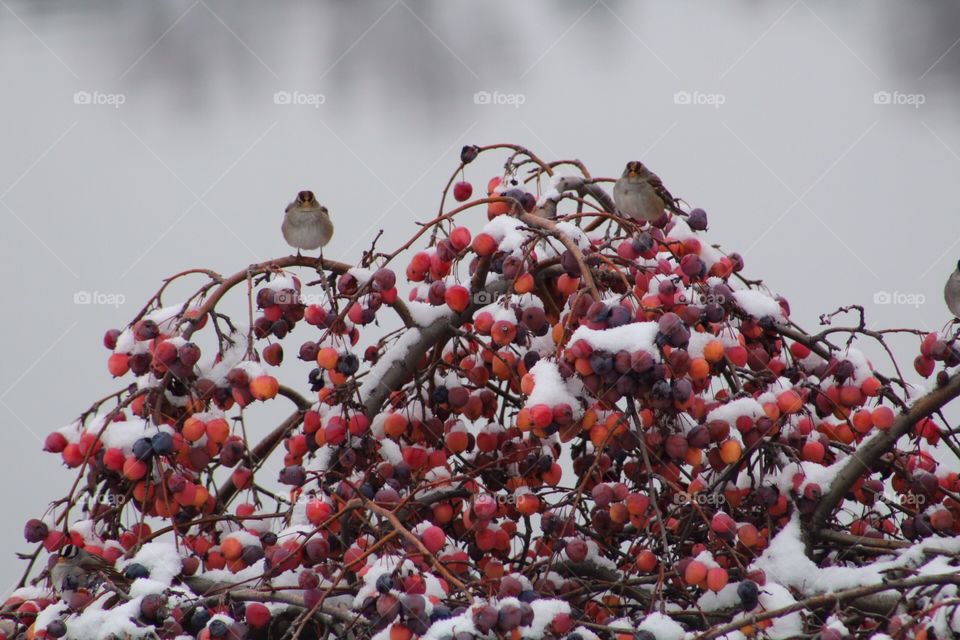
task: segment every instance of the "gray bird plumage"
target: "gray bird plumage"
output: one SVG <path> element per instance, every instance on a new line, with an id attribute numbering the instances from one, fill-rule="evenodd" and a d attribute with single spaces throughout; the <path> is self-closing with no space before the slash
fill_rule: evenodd
<path id="1" fill-rule="evenodd" d="M 960 317 L 960 262 L 958 262 L 957 268 L 949 277 L 945 285 L 944 292 L 945 301 L 948 308 L 955 317 Z"/>
<path id="2" fill-rule="evenodd" d="M 103 582 L 105 578 L 115 582 L 124 580 L 121 574 L 117 572 L 104 560 L 73 545 L 66 545 L 60 551 L 56 562 L 50 570 L 50 580 L 57 594 L 82 589 L 92 589 L 98 584 Z"/>
<path id="3" fill-rule="evenodd" d="M 282 233 L 287 243 L 298 250 L 311 250 L 322 249 L 331 239 L 334 229 L 327 209 L 319 204 L 311 191 L 300 191 L 295 200 L 289 204 L 286 208 L 282 226 Z"/>
<path id="4" fill-rule="evenodd" d="M 659 177 L 638 161 L 632 161 L 627 163 L 622 175 L 615 183 L 613 192 L 615 205 L 620 213 L 634 220 L 651 222 L 659 218 L 666 208 L 676 214 L 684 215 L 676 205 L 676 201 L 663 184 Z"/>

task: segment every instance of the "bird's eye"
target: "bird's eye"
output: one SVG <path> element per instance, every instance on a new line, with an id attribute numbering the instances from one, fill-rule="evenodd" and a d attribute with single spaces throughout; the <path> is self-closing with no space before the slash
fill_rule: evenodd
<path id="1" fill-rule="evenodd" d="M 68 559 L 75 557 L 78 554 L 79 550 L 75 545 L 67 545 L 61 549 L 60 554 L 61 557 Z"/>

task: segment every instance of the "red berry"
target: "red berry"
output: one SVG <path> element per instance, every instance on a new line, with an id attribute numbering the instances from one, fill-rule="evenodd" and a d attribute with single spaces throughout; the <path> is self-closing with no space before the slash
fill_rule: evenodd
<path id="1" fill-rule="evenodd" d="M 497 501 L 492 495 L 484 494 L 477 497 L 474 501 L 473 508 L 473 512 L 476 517 L 481 520 L 488 520 L 494 517 L 497 511 Z"/>
<path id="2" fill-rule="evenodd" d="M 109 356 L 107 366 L 109 373 L 115 377 L 120 377 L 126 374 L 129 369 L 129 357 L 127 354 L 119 353 L 114 353 Z"/>
<path id="3" fill-rule="evenodd" d="M 453 185 L 453 194 L 455 199 L 459 202 L 463 202 L 467 200 L 471 197 L 473 189 L 471 183 L 464 181 L 459 181 Z"/>
<path id="4" fill-rule="evenodd" d="M 245 614 L 245 620 L 252 628 L 261 628 L 266 626 L 270 620 L 270 611 L 264 604 L 257 602 L 251 602 L 246 605 Z"/>
<path id="5" fill-rule="evenodd" d="M 465 227 L 458 227 L 453 229 L 449 238 L 451 246 L 459 252 L 463 250 L 469 246 L 471 242 L 471 235 L 469 230 Z"/>
<path id="6" fill-rule="evenodd" d="M 269 345 L 263 349 L 262 355 L 265 362 L 272 366 L 279 366 L 283 359 L 283 351 L 282 347 L 279 343 L 275 343 Z"/>
<path id="7" fill-rule="evenodd" d="M 575 539 L 569 540 L 564 548 L 569 559 L 573 562 L 582 562 L 586 559 L 588 552 L 588 547 L 585 541 L 576 537 Z"/>
<path id="8" fill-rule="evenodd" d="M 68 443 L 64 435 L 58 432 L 52 432 L 45 438 L 43 450 L 47 452 L 56 453 L 62 452 Z"/>
<path id="9" fill-rule="evenodd" d="M 435 554 L 443 548 L 446 542 L 446 538 L 445 534 L 441 528 L 436 526 L 431 525 L 422 532 L 420 537 L 424 545 L 430 552 Z"/>
<path id="10" fill-rule="evenodd" d="M 472 249 L 477 255 L 482 257 L 491 255 L 496 251 L 498 244 L 493 237 L 486 233 L 481 233 L 474 237 L 472 244 Z"/>
<path id="11" fill-rule="evenodd" d="M 453 310 L 459 313 L 464 311 L 469 305 L 470 297 L 469 290 L 461 285 L 454 285 L 447 288 L 444 294 L 444 299 L 447 305 Z"/>

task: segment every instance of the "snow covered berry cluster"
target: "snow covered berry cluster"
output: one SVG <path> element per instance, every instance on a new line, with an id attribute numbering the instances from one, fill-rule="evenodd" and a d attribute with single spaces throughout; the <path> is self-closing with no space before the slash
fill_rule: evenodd
<path id="1" fill-rule="evenodd" d="M 682 638 L 815 637 L 943 638 L 959 630 L 960 443 L 943 412 L 960 393 L 960 351 L 952 333 L 897 329 L 918 345 L 912 380 L 895 363 L 875 368 L 866 353 L 888 353 L 887 331 L 867 328 L 862 307 L 827 313 L 815 332 L 793 322 L 787 300 L 745 275 L 743 258 L 710 244 L 705 210 L 696 208 L 642 224 L 618 215 L 606 179 L 594 178 L 580 161 L 545 162 L 524 147 L 500 144 L 466 148 L 444 191 L 439 214 L 394 248 L 370 247 L 355 265 L 297 255 L 256 264 L 228 277 L 198 268 L 172 276 L 125 328 L 106 332 L 107 371 L 125 385 L 46 438 L 45 449 L 78 474 L 68 493 L 23 527 L 32 549 L 23 581 L 0 611 L 0 638 L 277 638 L 675 640 Z M 465 174 L 493 155 L 507 153 L 506 163 L 478 199 Z M 205 279 L 187 298 L 169 305 L 167 290 L 195 278 Z"/>

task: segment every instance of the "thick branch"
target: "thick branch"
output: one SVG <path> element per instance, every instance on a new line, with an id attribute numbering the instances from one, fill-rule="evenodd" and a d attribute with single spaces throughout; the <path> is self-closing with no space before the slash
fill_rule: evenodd
<path id="1" fill-rule="evenodd" d="M 843 602 L 860 599 L 878 593 L 893 590 L 903 591 L 918 586 L 951 584 L 960 586 L 960 574 L 949 573 L 945 574 L 928 575 L 854 588 L 816 596 L 797 602 L 782 608 L 740 617 L 725 625 L 714 627 L 707 632 L 698 636 L 696 640 L 708 640 L 722 636 L 728 633 L 764 620 L 778 618 L 795 612 L 833 605 Z"/>

